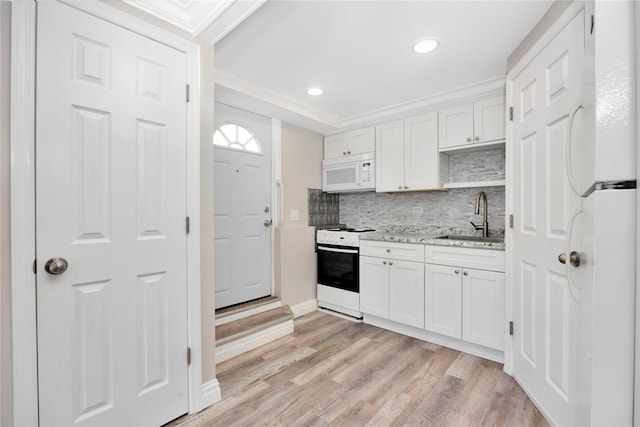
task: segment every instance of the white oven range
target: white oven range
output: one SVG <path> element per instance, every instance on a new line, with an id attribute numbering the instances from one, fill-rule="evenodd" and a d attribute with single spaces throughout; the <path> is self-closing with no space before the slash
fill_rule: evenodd
<path id="1" fill-rule="evenodd" d="M 359 237 L 361 233 L 376 231 L 369 229 L 338 228 L 332 229 L 318 230 L 316 236 L 317 261 L 317 298 L 319 307 L 350 316 L 356 319 L 361 319 L 359 292 Z"/>

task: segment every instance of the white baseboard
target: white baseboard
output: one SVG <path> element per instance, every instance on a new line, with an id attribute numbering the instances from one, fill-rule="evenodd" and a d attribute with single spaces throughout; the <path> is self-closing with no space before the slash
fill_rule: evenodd
<path id="1" fill-rule="evenodd" d="M 207 382 L 202 385 L 202 409 L 206 408 L 220 401 L 221 399 L 221 390 L 220 385 L 216 377 L 214 379 Z"/>
<path id="2" fill-rule="evenodd" d="M 295 305 L 290 305 L 291 310 L 294 315 L 294 318 L 297 318 L 306 314 L 316 311 L 318 307 L 317 299 L 311 299 Z"/>
<path id="3" fill-rule="evenodd" d="M 425 341 L 438 345 L 474 355 L 500 363 L 504 363 L 504 352 L 460 340 L 417 328 L 374 316 L 365 313 L 363 317 L 363 323 L 369 324 L 375 326 Z"/>
<path id="4" fill-rule="evenodd" d="M 294 328 L 293 319 L 284 322 L 263 330 L 257 333 L 246 336 L 239 339 L 220 346 L 216 346 L 216 363 L 219 363 L 268 343 L 274 340 L 285 336 L 294 332 Z"/>

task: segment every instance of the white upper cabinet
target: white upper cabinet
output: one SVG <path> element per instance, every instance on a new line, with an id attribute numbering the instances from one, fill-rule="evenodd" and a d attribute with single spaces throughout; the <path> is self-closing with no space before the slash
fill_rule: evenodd
<path id="1" fill-rule="evenodd" d="M 376 127 L 376 192 L 389 192 L 433 190 L 442 188 L 442 178 L 448 175 L 448 162 L 446 156 L 438 152 L 438 132 L 437 113 L 433 112 L 387 123 Z"/>
<path id="2" fill-rule="evenodd" d="M 439 150 L 446 150 L 454 148 L 460 148 L 477 144 L 486 144 L 505 140 L 505 105 L 503 95 L 439 111 Z"/>
<path id="3" fill-rule="evenodd" d="M 356 130 L 328 136 L 324 138 L 324 158 L 326 159 L 371 152 L 375 151 L 375 126 L 368 127 Z"/>

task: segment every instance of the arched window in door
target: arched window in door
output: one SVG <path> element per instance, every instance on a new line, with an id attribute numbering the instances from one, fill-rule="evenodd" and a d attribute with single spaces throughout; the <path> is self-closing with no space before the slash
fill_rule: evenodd
<path id="1" fill-rule="evenodd" d="M 233 123 L 228 123 L 223 125 L 215 131 L 213 139 L 214 145 L 218 147 L 225 148 L 259 154 L 261 154 L 262 150 L 260 144 L 251 131 L 239 124 Z"/>

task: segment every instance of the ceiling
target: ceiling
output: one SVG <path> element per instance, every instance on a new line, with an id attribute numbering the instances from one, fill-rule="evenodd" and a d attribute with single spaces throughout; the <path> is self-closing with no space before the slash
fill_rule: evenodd
<path id="1" fill-rule="evenodd" d="M 416 103 L 443 93 L 500 77 L 504 78 L 507 58 L 544 14 L 553 1 L 268 1 L 215 45 L 215 68 L 222 77 L 234 76 L 228 87 L 234 88 L 234 82 L 242 81 L 255 89 L 261 89 L 292 102 L 317 115 L 321 121 L 341 127 L 366 122 L 371 115 L 378 116 L 393 107 Z M 437 51 L 424 55 L 415 55 L 411 49 L 414 42 L 427 37 L 436 38 L 441 43 Z M 311 97 L 304 92 L 309 86 L 321 86 L 325 92 L 321 97 Z"/>
<path id="2" fill-rule="evenodd" d="M 503 87 L 507 58 L 551 6 L 554 0 L 455 1 L 341 1 L 223 0 L 213 1 L 176 0 L 126 0 L 132 4 L 167 20 L 181 18 L 182 23 L 172 22 L 215 44 L 216 100 L 288 121 L 324 133 L 337 129 L 366 124 L 407 111 L 414 111 L 447 98 L 447 93 L 462 88 L 476 87 L 482 90 L 499 89 Z M 436 51 L 423 55 L 415 55 L 411 49 L 414 42 L 427 37 L 437 39 L 441 45 Z M 304 91 L 311 86 L 323 87 L 325 94 L 313 98 Z"/>

